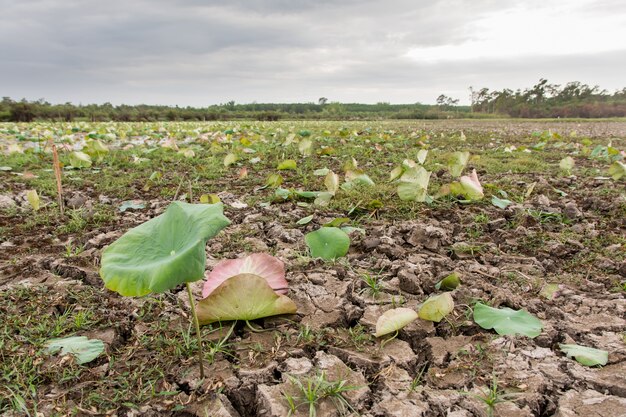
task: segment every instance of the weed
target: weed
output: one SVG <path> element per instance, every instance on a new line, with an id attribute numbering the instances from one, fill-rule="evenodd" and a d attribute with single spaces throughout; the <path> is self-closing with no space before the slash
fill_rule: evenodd
<path id="1" fill-rule="evenodd" d="M 319 403 L 325 399 L 330 399 L 335 407 L 341 415 L 345 415 L 349 412 L 357 413 L 356 411 L 350 404 L 343 394 L 345 393 L 359 388 L 359 387 L 348 385 L 346 380 L 329 381 L 323 371 L 314 376 L 305 378 L 302 380 L 289 376 L 292 385 L 298 393 L 294 395 L 283 393 L 283 396 L 287 402 L 290 410 L 288 415 L 291 416 L 302 406 L 307 407 L 309 417 L 316 417 Z"/>
<path id="2" fill-rule="evenodd" d="M 515 401 L 515 398 L 520 395 L 516 393 L 506 393 L 499 389 L 496 375 L 493 373 L 491 384 L 486 391 L 485 391 L 480 395 L 470 393 L 466 393 L 479 400 L 485 404 L 488 417 L 493 417 L 495 412 L 495 408 L 498 404 Z"/>
<path id="3" fill-rule="evenodd" d="M 409 391 L 413 392 L 414 391 L 423 384 L 424 380 L 424 376 L 427 370 L 429 365 L 428 363 L 425 363 L 421 365 L 417 374 L 412 380 L 409 387 Z"/>
<path id="4" fill-rule="evenodd" d="M 381 281 L 381 277 L 380 272 L 374 276 L 374 274 L 366 273 L 360 275 L 360 279 L 368 286 L 359 291 L 360 294 L 366 291 L 374 298 L 378 298 L 383 288 Z"/>
<path id="5" fill-rule="evenodd" d="M 359 351 L 363 350 L 365 345 L 372 340 L 372 335 L 368 332 L 366 328 L 360 324 L 357 325 L 348 329 L 348 333 L 353 344 L 355 348 Z"/>

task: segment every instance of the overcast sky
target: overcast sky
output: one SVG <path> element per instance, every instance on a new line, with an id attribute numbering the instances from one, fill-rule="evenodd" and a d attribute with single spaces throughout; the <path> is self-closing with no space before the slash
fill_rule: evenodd
<path id="1" fill-rule="evenodd" d="M 238 102 L 316 102 L 322 95 L 331 101 L 352 102 L 433 103 L 441 92 L 468 103 L 468 86 L 496 89 L 532 87 L 542 77 L 556 84 L 577 80 L 612 91 L 626 86 L 626 0 L 387 0 L 383 1 L 329 0 L 208 1 L 204 0 L 0 0 L 0 96 L 34 99 L 44 98 L 51 102 L 153 104 L 204 106 L 234 100 Z"/>

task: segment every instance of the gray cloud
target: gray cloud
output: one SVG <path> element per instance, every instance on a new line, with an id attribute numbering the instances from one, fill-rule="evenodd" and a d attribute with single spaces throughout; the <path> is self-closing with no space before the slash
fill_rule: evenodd
<path id="1" fill-rule="evenodd" d="M 442 92 L 466 100 L 469 85 L 497 88 L 530 86 L 543 76 L 557 83 L 578 80 L 611 89 L 620 88 L 626 84 L 621 70 L 626 64 L 626 49 L 595 54 L 586 52 L 552 56 L 540 53 L 522 57 L 461 59 L 450 57 L 445 62 L 411 59 L 406 55 L 413 49 L 464 45 L 482 38 L 477 23 L 498 13 L 517 10 L 521 5 L 540 14 L 547 2 L 441 0 L 429 2 L 409 0 L 385 1 L 290 1 L 286 0 L 221 2 L 194 0 L 171 2 L 163 0 L 122 1 L 34 0 L 15 2 L 0 0 L 3 12 L 0 18 L 0 95 L 33 99 L 43 97 L 50 101 L 176 104 L 185 105 L 204 105 L 234 100 L 240 102 L 315 101 L 321 96 L 340 101 L 432 102 Z M 582 7 L 592 20 L 626 11 L 622 1 L 590 1 Z"/>

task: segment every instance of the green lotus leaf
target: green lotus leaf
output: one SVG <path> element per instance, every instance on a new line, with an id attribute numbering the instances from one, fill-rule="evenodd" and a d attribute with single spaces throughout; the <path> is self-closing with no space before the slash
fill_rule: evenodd
<path id="1" fill-rule="evenodd" d="M 508 308 L 504 308 L 498 309 L 490 307 L 481 303 L 477 303 L 474 308 L 474 320 L 478 325 L 484 329 L 494 329 L 499 335 L 520 334 L 533 338 L 537 336 L 541 333 L 543 326 L 542 322 L 531 314 L 524 310 L 515 310 Z"/>
<path id="2" fill-rule="evenodd" d="M 297 168 L 297 162 L 292 159 L 288 159 L 290 160 L 285 160 L 279 163 L 277 167 L 278 170 L 296 170 Z"/>
<path id="3" fill-rule="evenodd" d="M 180 202 L 173 202 L 164 213 L 130 230 L 103 251 L 100 273 L 106 287 L 124 296 L 141 296 L 151 293 L 163 292 L 185 282 L 192 282 L 203 278 L 206 260 L 205 247 L 206 241 L 215 235 L 231 222 L 223 215 L 223 204 L 192 204 Z"/>
<path id="4" fill-rule="evenodd" d="M 431 172 L 427 171 L 421 166 L 418 166 L 407 169 L 400 178 L 399 183 L 397 188 L 397 192 L 401 200 L 406 201 L 410 201 L 425 202 L 427 195 L 427 191 L 431 174 Z"/>
<path id="5" fill-rule="evenodd" d="M 305 241 L 310 250 L 312 258 L 321 258 L 325 260 L 332 260 L 346 255 L 349 249 L 350 243 L 350 239 L 348 235 L 338 227 L 323 227 L 315 231 L 309 233 L 305 235 Z"/>
<path id="6" fill-rule="evenodd" d="M 461 283 L 459 274 L 457 272 L 453 272 L 453 273 L 447 276 L 436 284 L 434 288 L 439 289 L 446 291 L 451 291 L 457 288 Z"/>
<path id="7" fill-rule="evenodd" d="M 91 157 L 87 154 L 83 152 L 78 151 L 74 151 L 69 154 L 69 160 L 71 165 L 76 168 L 87 168 L 92 165 L 92 161 Z"/>
<path id="8" fill-rule="evenodd" d="M 606 351 L 573 344 L 559 344 L 560 349 L 569 357 L 573 357 L 581 364 L 587 366 L 605 365 L 608 361 L 608 352 Z"/>
<path id="9" fill-rule="evenodd" d="M 199 301 L 197 305 L 197 316 L 200 324 L 207 324 L 220 321 L 241 320 L 252 320 L 282 314 L 294 314 L 297 310 L 295 303 L 285 295 L 278 295 L 271 287 L 265 279 L 257 275 L 244 273 L 229 278 L 222 283 L 205 298 Z"/>
<path id="10" fill-rule="evenodd" d="M 454 152 L 448 162 L 448 168 L 451 176 L 454 178 L 460 177 L 461 173 L 467 164 L 469 160 L 470 156 L 470 152 Z"/>
<path id="11" fill-rule="evenodd" d="M 90 362 L 99 356 L 104 350 L 104 343 L 98 339 L 89 339 L 84 336 L 77 336 L 73 337 L 69 337 L 49 340 L 46 344 L 46 351 L 52 355 L 60 350 L 62 355 L 70 354 L 74 356 L 77 364 L 82 364 Z"/>
<path id="12" fill-rule="evenodd" d="M 418 314 L 421 319 L 430 321 L 439 322 L 454 309 L 454 302 L 450 293 L 446 292 L 439 295 L 431 297 L 424 302 L 420 308 Z"/>
<path id="13" fill-rule="evenodd" d="M 375 337 L 379 337 L 399 330 L 405 326 L 418 318 L 418 314 L 413 309 L 407 308 L 396 308 L 387 311 L 380 316 L 377 321 Z"/>

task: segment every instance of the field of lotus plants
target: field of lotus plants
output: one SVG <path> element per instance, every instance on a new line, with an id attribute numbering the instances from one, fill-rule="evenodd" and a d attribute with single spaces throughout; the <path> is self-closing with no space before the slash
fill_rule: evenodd
<path id="1" fill-rule="evenodd" d="M 0 123 L 0 416 L 351 416 L 378 417 L 441 416 L 625 416 L 626 404 L 626 121 L 445 121 L 157 123 Z"/>

